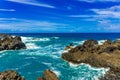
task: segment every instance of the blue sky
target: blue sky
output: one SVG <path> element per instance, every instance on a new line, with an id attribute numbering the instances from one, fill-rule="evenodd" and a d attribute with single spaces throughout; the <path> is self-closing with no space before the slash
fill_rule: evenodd
<path id="1" fill-rule="evenodd" d="M 0 32 L 13 32 L 17 33 L 21 32 L 28 33 L 40 33 L 59 32 L 73 33 L 94 32 L 120 32 L 120 0 L 0 0 Z"/>

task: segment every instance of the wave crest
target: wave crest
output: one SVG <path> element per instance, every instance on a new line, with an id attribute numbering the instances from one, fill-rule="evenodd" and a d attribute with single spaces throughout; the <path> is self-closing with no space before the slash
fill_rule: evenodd
<path id="1" fill-rule="evenodd" d="M 34 44 L 36 43 L 26 43 L 27 50 L 28 49 L 39 49 L 41 47 Z"/>
<path id="2" fill-rule="evenodd" d="M 98 44 L 101 45 L 107 40 L 100 40 L 99 39 Z"/>

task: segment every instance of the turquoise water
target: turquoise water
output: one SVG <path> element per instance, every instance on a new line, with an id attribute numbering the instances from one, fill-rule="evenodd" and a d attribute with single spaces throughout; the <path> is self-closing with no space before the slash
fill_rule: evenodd
<path id="1" fill-rule="evenodd" d="M 61 55 L 64 51 L 65 46 L 69 45 L 69 43 L 73 43 L 76 45 L 80 44 L 80 45 L 86 40 L 90 38 L 93 38 L 99 41 L 99 44 L 103 44 L 101 43 L 104 42 L 105 37 L 113 40 L 114 39 L 120 36 L 118 35 L 120 34 L 113 34 L 117 36 L 112 37 L 113 33 L 112 35 L 107 35 L 107 34 L 102 37 L 102 35 L 100 36 L 99 34 L 98 36 L 86 34 L 86 37 L 84 33 L 84 35 L 76 36 L 68 34 L 62 35 L 61 34 L 57 35 L 53 34 L 49 35 L 45 34 L 44 35 L 40 34 L 36 35 L 29 34 L 23 35 L 25 34 L 18 34 L 22 36 L 22 39 L 25 44 L 26 44 L 27 48 L 26 50 L 10 51 L 1 51 L 0 54 L 0 70 L 1 72 L 8 69 L 17 70 L 20 74 L 26 78 L 26 80 L 36 80 L 38 76 L 42 76 L 43 75 L 43 71 L 47 69 L 50 69 L 57 74 L 57 75 L 60 79 L 61 80 L 97 80 L 98 77 L 103 75 L 105 73 L 106 69 L 102 68 L 95 68 L 85 64 L 74 65 L 65 61 L 61 59 Z M 16 35 L 18 35 L 17 33 Z"/>

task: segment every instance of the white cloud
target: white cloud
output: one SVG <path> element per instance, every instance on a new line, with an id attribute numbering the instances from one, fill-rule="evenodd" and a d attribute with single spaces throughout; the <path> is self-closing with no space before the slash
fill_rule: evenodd
<path id="1" fill-rule="evenodd" d="M 0 18 L 0 21 L 4 21 L 11 20 L 16 20 L 16 18 Z"/>
<path id="2" fill-rule="evenodd" d="M 111 31 L 112 32 L 113 31 L 120 32 L 120 19 L 116 20 L 113 20 L 105 19 L 103 20 L 97 22 L 99 22 L 98 27 L 99 25 L 99 29 L 101 29 L 102 31 L 102 29 L 109 32 Z"/>
<path id="3" fill-rule="evenodd" d="M 109 8 L 101 9 L 91 9 L 89 10 L 93 12 L 96 14 L 90 15 L 70 15 L 67 17 L 80 18 L 120 18 L 120 5 L 115 5 L 117 6 L 113 6 Z"/>
<path id="4" fill-rule="evenodd" d="M 97 19 L 95 20 L 98 21 L 98 25 L 99 25 L 101 29 L 103 29 L 107 31 L 115 31 L 120 32 L 119 29 L 120 31 L 120 5 L 115 5 L 117 6 L 113 6 L 109 8 L 101 9 L 92 9 L 90 10 L 94 12 L 97 14 L 94 14 L 98 16 L 93 19 Z"/>
<path id="5" fill-rule="evenodd" d="M 4 30 L 17 31 L 28 31 L 28 32 L 32 31 L 30 32 L 35 31 L 55 31 L 60 29 L 61 28 L 65 28 L 69 25 L 65 24 L 52 22 L 47 21 L 43 21 L 29 20 L 22 19 L 10 18 L 0 18 L 0 30 Z"/>
<path id="6" fill-rule="evenodd" d="M 79 18 L 85 18 L 90 17 L 95 15 L 70 15 L 67 17 Z"/>
<path id="7" fill-rule="evenodd" d="M 79 0 L 77 1 L 82 1 L 91 3 L 96 2 L 120 2 L 120 0 Z"/>
<path id="8" fill-rule="evenodd" d="M 84 18 L 91 19 L 91 18 L 98 19 L 103 19 L 107 18 L 108 19 L 109 18 L 120 19 L 120 5 L 115 5 L 117 6 L 113 6 L 109 8 L 101 9 L 92 9 L 88 10 L 91 11 L 95 13 L 96 14 L 88 15 L 69 15 L 68 17 L 78 18 L 82 18 L 86 19 Z"/>
<path id="9" fill-rule="evenodd" d="M 14 9 L 0 9 L 0 11 L 9 11 L 7 12 L 11 11 L 9 12 L 17 11 Z"/>
<path id="10" fill-rule="evenodd" d="M 115 32 L 120 32 L 119 29 L 120 31 L 120 5 L 115 5 L 117 6 L 108 7 L 110 8 L 100 9 L 92 9 L 88 10 L 94 12 L 94 14 L 90 15 L 69 15 L 68 17 L 74 18 L 78 18 L 84 21 L 88 21 L 89 23 L 89 21 L 96 22 L 99 30 L 102 30 L 110 32 L 115 31 L 113 32 L 117 31 Z"/>
<path id="11" fill-rule="evenodd" d="M 39 2 L 35 0 L 6 0 L 9 1 L 19 3 L 31 5 L 36 6 L 44 7 L 51 8 L 56 8 L 54 6 L 42 3 Z"/>
<path id="12" fill-rule="evenodd" d="M 118 18 L 120 18 L 120 5 L 116 5 L 118 6 L 109 7 L 111 8 L 101 9 L 91 9 L 91 11 L 92 11 L 99 15 L 103 15 L 107 17 Z"/>

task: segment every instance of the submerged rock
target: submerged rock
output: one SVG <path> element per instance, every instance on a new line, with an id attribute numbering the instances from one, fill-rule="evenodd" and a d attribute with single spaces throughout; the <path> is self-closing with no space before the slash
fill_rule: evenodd
<path id="1" fill-rule="evenodd" d="M 0 80 L 25 80 L 23 77 L 19 75 L 16 71 L 8 70 L 7 71 L 1 72 L 0 75 Z"/>
<path id="2" fill-rule="evenodd" d="M 59 80 L 56 74 L 54 73 L 50 70 L 46 70 L 45 72 L 44 70 L 44 76 L 43 77 L 39 77 L 38 80 Z"/>
<path id="3" fill-rule="evenodd" d="M 17 36 L 13 37 L 14 36 L 4 34 L 0 34 L 0 51 L 3 50 L 13 50 L 26 49 L 26 47 L 24 43 L 22 42 L 21 37 Z"/>
<path id="4" fill-rule="evenodd" d="M 113 42 L 109 40 L 106 41 L 102 44 L 104 45 L 98 45 L 98 42 L 94 40 L 88 40 L 84 42 L 83 45 L 79 45 L 74 48 L 73 48 L 67 52 L 62 54 L 62 57 L 63 59 L 76 64 L 81 63 L 86 63 L 96 67 L 103 67 L 108 68 L 109 66 L 110 70 L 109 74 L 106 74 L 103 80 L 120 80 L 120 77 L 117 76 L 120 76 L 120 42 L 118 40 Z M 110 78 L 113 74 L 115 75 L 112 79 Z M 110 72 L 112 71 L 113 73 Z M 109 79 L 106 79 L 107 78 Z"/>

